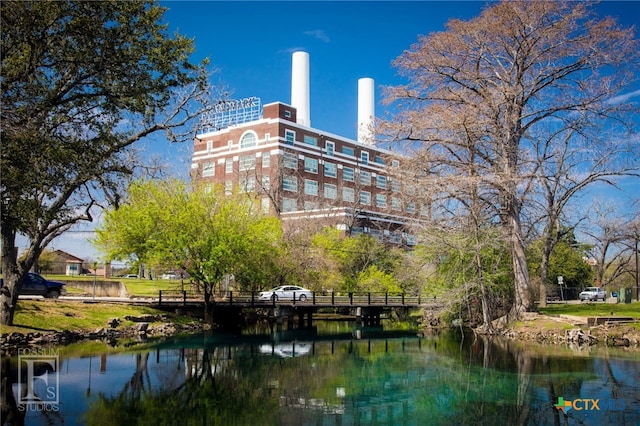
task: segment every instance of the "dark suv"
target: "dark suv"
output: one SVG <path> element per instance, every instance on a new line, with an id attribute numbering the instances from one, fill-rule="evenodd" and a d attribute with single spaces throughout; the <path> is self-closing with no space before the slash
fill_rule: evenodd
<path id="1" fill-rule="evenodd" d="M 22 295 L 40 295 L 49 298 L 57 298 L 61 295 L 66 294 L 65 284 L 61 282 L 53 281 L 48 280 L 36 273 L 29 272 L 26 276 L 19 294 Z"/>

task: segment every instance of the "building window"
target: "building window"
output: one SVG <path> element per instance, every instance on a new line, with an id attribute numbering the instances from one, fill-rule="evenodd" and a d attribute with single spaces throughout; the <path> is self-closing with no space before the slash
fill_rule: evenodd
<path id="1" fill-rule="evenodd" d="M 367 186 L 371 185 L 371 173 L 366 171 L 360 171 L 360 178 L 359 180 L 361 185 L 363 185 Z"/>
<path id="2" fill-rule="evenodd" d="M 304 203 L 304 210 L 307 211 L 317 210 L 319 207 L 318 202 L 306 201 Z"/>
<path id="3" fill-rule="evenodd" d="M 271 189 L 270 186 L 270 176 L 266 175 L 263 175 L 261 178 L 261 184 L 262 188 L 264 191 L 268 191 Z"/>
<path id="4" fill-rule="evenodd" d="M 308 136 L 309 135 L 304 135 L 304 143 L 310 145 L 316 146 L 318 145 L 318 141 L 316 137 Z"/>
<path id="5" fill-rule="evenodd" d="M 206 144 L 207 150 L 207 152 L 211 152 L 213 148 L 213 141 L 209 140 L 209 142 L 208 140 Z"/>
<path id="6" fill-rule="evenodd" d="M 381 194 L 377 194 L 376 197 L 376 207 L 381 208 L 386 208 L 387 206 L 387 198 L 385 195 Z"/>
<path id="7" fill-rule="evenodd" d="M 318 196 L 318 182 L 314 180 L 305 179 L 304 186 L 304 193 L 308 195 Z"/>
<path id="8" fill-rule="evenodd" d="M 343 146 L 342 149 L 342 153 L 346 155 L 352 156 L 356 155 L 354 153 L 354 149 L 346 146 Z"/>
<path id="9" fill-rule="evenodd" d="M 255 191 L 255 187 L 256 181 L 255 176 L 248 176 L 240 182 L 240 186 L 244 192 L 250 193 Z"/>
<path id="10" fill-rule="evenodd" d="M 343 176 L 343 180 L 346 181 L 353 182 L 354 180 L 354 169 L 350 167 L 344 167 L 343 170 L 342 174 Z"/>
<path id="11" fill-rule="evenodd" d="M 324 186 L 324 197 L 328 199 L 336 199 L 337 197 L 337 186 L 333 184 L 329 184 L 325 183 Z"/>
<path id="12" fill-rule="evenodd" d="M 270 152 L 263 152 L 262 155 L 262 167 L 265 168 L 270 167 L 270 156 L 271 158 Z"/>
<path id="13" fill-rule="evenodd" d="M 353 188 L 345 187 L 343 187 L 343 201 L 348 202 L 352 202 L 352 204 L 355 200 L 355 193 Z"/>
<path id="14" fill-rule="evenodd" d="M 394 160 L 396 159 L 392 160 L 392 167 L 399 167 L 400 163 L 399 165 L 399 160 Z"/>
<path id="15" fill-rule="evenodd" d="M 385 164 L 385 159 L 378 155 L 376 155 L 374 161 L 375 163 L 383 165 Z"/>
<path id="16" fill-rule="evenodd" d="M 390 234 L 388 238 L 390 243 L 399 244 L 402 242 L 402 234 L 398 232 L 394 232 Z"/>
<path id="17" fill-rule="evenodd" d="M 368 191 L 360 191 L 360 197 L 359 195 L 360 204 L 366 205 L 370 205 L 371 203 L 371 193 Z"/>
<path id="18" fill-rule="evenodd" d="M 332 142 L 327 141 L 325 145 L 326 155 L 329 156 L 334 156 L 335 152 L 335 144 Z"/>
<path id="19" fill-rule="evenodd" d="M 295 132 L 290 130 L 285 130 L 285 143 L 289 145 L 294 145 L 295 137 Z"/>
<path id="20" fill-rule="evenodd" d="M 416 212 L 416 208 L 415 203 L 411 202 L 410 201 L 407 205 L 406 212 L 410 214 L 412 214 Z"/>
<path id="21" fill-rule="evenodd" d="M 245 171 L 254 169 L 256 164 L 256 159 L 255 154 L 247 154 L 249 155 L 244 155 L 240 156 L 239 163 L 239 171 Z"/>
<path id="22" fill-rule="evenodd" d="M 363 165 L 367 165 L 369 162 L 369 153 L 365 151 L 362 151 L 361 154 L 361 162 Z"/>
<path id="23" fill-rule="evenodd" d="M 225 195 L 228 195 L 226 196 L 232 195 L 233 191 L 233 182 L 228 180 L 226 181 L 225 182 Z"/>
<path id="24" fill-rule="evenodd" d="M 400 199 L 393 197 L 391 199 L 391 208 L 398 211 L 402 210 L 401 203 Z"/>
<path id="25" fill-rule="evenodd" d="M 393 179 L 391 182 L 391 188 L 393 192 L 400 192 L 401 190 L 401 182 L 398 180 Z"/>
<path id="26" fill-rule="evenodd" d="M 305 172 L 317 174 L 318 172 L 318 160 L 316 159 L 306 157 L 304 160 L 304 168 Z"/>
<path id="27" fill-rule="evenodd" d="M 376 184 L 377 188 L 384 189 L 386 189 L 387 185 L 387 181 L 386 176 L 378 175 L 377 174 L 376 180 Z"/>
<path id="28" fill-rule="evenodd" d="M 297 171 L 298 165 L 298 161 L 297 154 L 295 153 L 289 152 L 285 152 L 284 155 L 284 166 L 285 168 L 296 169 Z"/>
<path id="29" fill-rule="evenodd" d="M 287 110 L 285 110 L 284 113 L 284 117 L 288 119 L 291 118 L 291 111 Z"/>
<path id="30" fill-rule="evenodd" d="M 208 162 L 203 164 L 202 175 L 204 177 L 210 176 L 214 176 L 215 174 L 215 163 L 213 162 Z"/>
<path id="31" fill-rule="evenodd" d="M 267 197 L 261 199 L 261 209 L 264 214 L 265 214 L 269 213 L 271 205 L 270 199 Z"/>
<path id="32" fill-rule="evenodd" d="M 288 176 L 283 178 L 283 189 L 286 191 L 297 192 L 298 190 L 298 186 L 297 177 L 293 176 Z"/>
<path id="33" fill-rule="evenodd" d="M 233 159 L 231 158 L 227 158 L 225 161 L 225 173 L 228 174 L 229 174 L 233 173 Z"/>
<path id="34" fill-rule="evenodd" d="M 337 168 L 336 164 L 332 163 L 329 163 L 325 162 L 324 165 L 324 173 L 325 177 L 337 178 Z"/>
<path id="35" fill-rule="evenodd" d="M 257 144 L 257 138 L 256 134 L 252 131 L 249 131 L 242 136 L 240 142 L 240 148 L 246 148 L 255 147 Z"/>
<path id="36" fill-rule="evenodd" d="M 288 198 L 283 198 L 283 202 L 282 209 L 283 212 L 292 212 L 297 210 L 297 201 L 296 199 Z"/>

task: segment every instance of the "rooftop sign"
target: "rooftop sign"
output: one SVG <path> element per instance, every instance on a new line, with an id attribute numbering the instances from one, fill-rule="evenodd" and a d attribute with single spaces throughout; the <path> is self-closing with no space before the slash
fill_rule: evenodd
<path id="1" fill-rule="evenodd" d="M 257 96 L 236 100 L 222 100 L 212 106 L 211 109 L 202 115 L 200 123 L 200 131 L 205 133 L 222 129 L 230 126 L 244 123 L 260 119 L 262 115 L 261 100 Z"/>

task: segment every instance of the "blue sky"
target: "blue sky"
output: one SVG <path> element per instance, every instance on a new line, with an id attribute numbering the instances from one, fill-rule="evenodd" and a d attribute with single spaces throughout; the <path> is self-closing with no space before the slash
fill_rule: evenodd
<path id="1" fill-rule="evenodd" d="M 304 50 L 310 55 L 310 115 L 312 127 L 354 139 L 356 135 L 357 105 L 357 80 L 362 77 L 374 78 L 376 88 L 376 115 L 381 116 L 384 109 L 381 103 L 380 87 L 402 83 L 390 63 L 422 35 L 443 30 L 449 18 L 468 19 L 478 15 L 487 3 L 482 1 L 411 1 L 407 2 L 371 1 L 340 2 L 286 1 L 160 1 L 168 10 L 164 16 L 171 32 L 176 31 L 195 40 L 196 51 L 192 60 L 198 62 L 208 56 L 212 66 L 219 70 L 213 79 L 224 84 L 236 99 L 259 96 L 264 104 L 277 101 L 290 102 L 291 55 L 293 51 Z M 170 162 L 176 175 L 188 176 L 191 148 L 190 144 L 172 145 L 165 141 L 154 137 L 139 146 L 147 156 L 159 156 Z M 614 16 L 625 26 L 635 25 L 640 31 L 640 1 L 606 1 L 597 6 L 602 15 Z M 60 237 L 51 248 L 65 250 L 82 257 L 96 258 L 94 249 L 86 242 L 87 234 L 76 232 Z M 639 188 L 636 182 L 631 188 Z"/>

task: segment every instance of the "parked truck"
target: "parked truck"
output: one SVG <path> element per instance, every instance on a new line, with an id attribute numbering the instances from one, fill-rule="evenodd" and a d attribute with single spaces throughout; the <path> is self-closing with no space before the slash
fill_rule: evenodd
<path id="1" fill-rule="evenodd" d="M 25 279 L 19 293 L 21 295 L 38 295 L 47 298 L 57 298 L 62 295 L 66 295 L 65 283 L 48 280 L 41 276 L 40 274 L 29 272 L 25 278 Z M 0 288 L 3 283 L 2 279 L 0 279 Z"/>

